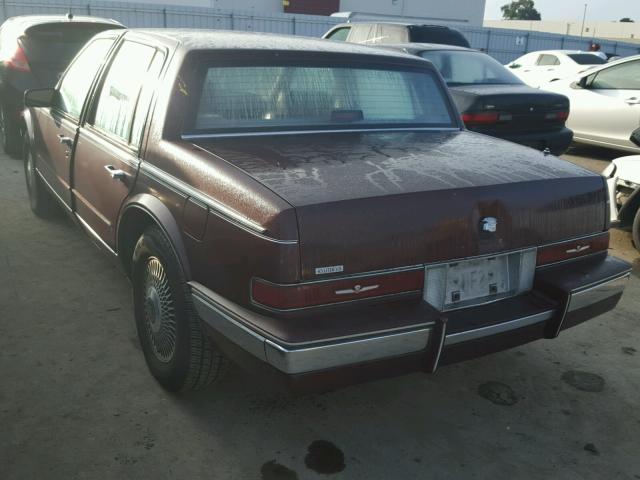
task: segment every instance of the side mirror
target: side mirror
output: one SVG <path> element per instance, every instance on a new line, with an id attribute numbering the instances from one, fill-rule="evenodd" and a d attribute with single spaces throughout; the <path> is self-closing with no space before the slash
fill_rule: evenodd
<path id="1" fill-rule="evenodd" d="M 640 147 L 640 128 L 638 128 L 631 134 L 630 141 L 639 147 Z"/>
<path id="2" fill-rule="evenodd" d="M 51 107 L 55 98 L 56 90 L 52 88 L 45 89 L 31 89 L 26 91 L 24 95 L 24 103 L 26 107 Z"/>
<path id="3" fill-rule="evenodd" d="M 582 77 L 579 79 L 575 81 L 570 84 L 570 87 L 574 89 L 584 89 L 588 88 L 587 86 L 588 78 L 590 77 L 586 76 L 588 77 Z"/>

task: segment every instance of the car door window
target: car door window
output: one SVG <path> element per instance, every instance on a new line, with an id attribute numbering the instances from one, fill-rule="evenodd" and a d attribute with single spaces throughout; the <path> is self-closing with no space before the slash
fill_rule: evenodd
<path id="1" fill-rule="evenodd" d="M 108 38 L 102 38 L 91 42 L 75 59 L 65 73 L 63 78 L 59 86 L 58 93 L 54 106 L 57 111 L 64 113 L 75 119 L 79 118 L 86 97 L 96 74 L 114 41 L 114 39 Z"/>
<path id="2" fill-rule="evenodd" d="M 538 58 L 537 65 L 542 66 L 550 66 L 559 65 L 560 63 L 557 57 L 553 55 L 545 54 L 543 54 Z"/>
<path id="3" fill-rule="evenodd" d="M 146 77 L 153 58 L 156 53 L 156 48 L 130 41 L 125 41 L 119 49 L 111 65 L 105 78 L 100 92 L 93 122 L 94 126 L 103 131 L 116 136 L 128 143 L 131 139 L 131 134 L 134 114 L 143 83 Z"/>
<path id="4" fill-rule="evenodd" d="M 350 27 L 344 27 L 337 29 L 330 33 L 326 38 L 331 40 L 342 41 L 346 41 L 348 36 L 351 29 Z"/>
<path id="5" fill-rule="evenodd" d="M 370 42 L 370 39 L 376 35 L 371 33 L 376 31 L 376 25 L 364 24 L 357 24 L 352 27 L 352 32 L 349 41 L 356 43 L 366 43 Z"/>
<path id="6" fill-rule="evenodd" d="M 640 90 L 640 61 L 633 61 L 607 68 L 597 73 L 591 83 L 591 89 L 632 90 Z"/>
<path id="7" fill-rule="evenodd" d="M 157 51 L 147 72 L 137 104 L 133 122 L 130 143 L 135 146 L 139 146 L 145 121 L 148 114 L 152 97 L 158 83 L 159 77 L 165 59 L 165 55 L 162 51 Z"/>

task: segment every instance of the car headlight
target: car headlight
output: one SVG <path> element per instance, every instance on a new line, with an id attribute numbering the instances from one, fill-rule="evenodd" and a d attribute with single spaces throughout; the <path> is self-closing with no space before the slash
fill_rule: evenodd
<path id="1" fill-rule="evenodd" d="M 607 178 L 611 178 L 615 175 L 617 168 L 617 166 L 613 163 L 611 163 L 603 170 L 602 175 L 606 177 Z"/>

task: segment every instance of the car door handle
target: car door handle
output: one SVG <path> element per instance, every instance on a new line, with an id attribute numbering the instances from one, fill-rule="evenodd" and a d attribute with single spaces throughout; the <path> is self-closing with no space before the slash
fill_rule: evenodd
<path id="1" fill-rule="evenodd" d="M 73 139 L 62 134 L 58 134 L 57 137 L 59 141 L 60 144 L 63 144 L 69 147 L 72 147 L 74 143 L 74 141 Z"/>
<path id="2" fill-rule="evenodd" d="M 126 178 L 127 174 L 125 171 L 118 169 L 112 165 L 107 165 L 103 168 L 108 172 L 112 179 L 121 179 Z"/>
<path id="3" fill-rule="evenodd" d="M 625 103 L 629 104 L 630 105 L 635 105 L 640 104 L 640 99 L 637 97 L 633 97 L 625 99 Z"/>

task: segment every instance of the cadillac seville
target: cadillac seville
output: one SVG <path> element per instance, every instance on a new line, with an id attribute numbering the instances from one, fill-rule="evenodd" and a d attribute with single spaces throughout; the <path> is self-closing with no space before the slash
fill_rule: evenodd
<path id="1" fill-rule="evenodd" d="M 318 390 L 410 372 L 433 372 L 440 366 L 561 334 L 567 329 L 614 308 L 621 296 L 631 267 L 609 254 L 609 211 L 605 178 L 547 154 L 466 130 L 443 81 L 431 62 L 406 54 L 318 40 L 244 33 L 174 30 L 122 30 L 99 33 L 79 52 L 54 89 L 29 90 L 25 95 L 27 131 L 23 160 L 31 208 L 38 216 L 48 217 L 59 204 L 100 248 L 119 262 L 132 283 L 137 331 L 149 370 L 166 389 L 176 391 L 202 387 L 222 377 L 229 359 L 301 391 Z"/>

